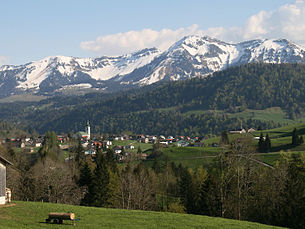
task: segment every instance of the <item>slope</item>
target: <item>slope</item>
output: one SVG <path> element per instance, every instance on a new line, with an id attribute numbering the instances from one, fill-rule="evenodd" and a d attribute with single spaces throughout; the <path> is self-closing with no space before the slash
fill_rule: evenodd
<path id="1" fill-rule="evenodd" d="M 4 228 L 7 229 L 12 228 L 16 229 L 20 228 L 24 229 L 29 228 L 33 229 L 38 228 L 61 228 L 67 226 L 72 223 L 65 220 L 64 225 L 45 224 L 45 220 L 50 212 L 74 212 L 77 218 L 81 218 L 77 224 L 77 228 L 88 228 L 92 229 L 97 228 L 176 228 L 204 228 L 208 229 L 217 228 L 263 228 L 281 228 L 255 223 L 203 216 L 159 212 L 139 211 L 133 211 L 114 209 L 110 209 L 89 207 L 85 207 L 46 203 L 24 202 L 17 202 L 16 206 L 0 208 L 0 217 L 1 221 L 0 228 Z"/>

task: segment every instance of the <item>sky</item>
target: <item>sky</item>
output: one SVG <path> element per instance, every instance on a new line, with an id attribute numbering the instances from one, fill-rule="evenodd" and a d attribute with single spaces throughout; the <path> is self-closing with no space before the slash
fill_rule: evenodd
<path id="1" fill-rule="evenodd" d="M 0 65 L 7 64 L 19 65 L 56 55 L 82 57 L 93 57 L 115 55 L 121 55 L 145 48 L 157 47 L 162 50 L 166 50 L 175 42 L 187 35 L 211 36 L 227 42 L 237 42 L 254 39 L 286 38 L 298 44 L 305 44 L 305 0 L 171 0 L 60 0 L 0 0 Z"/>

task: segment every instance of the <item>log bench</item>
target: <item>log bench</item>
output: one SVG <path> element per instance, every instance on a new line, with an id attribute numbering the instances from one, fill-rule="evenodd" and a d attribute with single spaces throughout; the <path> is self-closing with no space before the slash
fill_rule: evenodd
<path id="1" fill-rule="evenodd" d="M 46 218 L 46 223 L 51 223 L 53 220 L 53 223 L 58 224 L 62 224 L 64 220 L 70 220 L 74 223 L 72 224 L 75 225 L 75 214 L 73 213 L 62 213 L 53 212 L 49 213 L 47 220 Z"/>

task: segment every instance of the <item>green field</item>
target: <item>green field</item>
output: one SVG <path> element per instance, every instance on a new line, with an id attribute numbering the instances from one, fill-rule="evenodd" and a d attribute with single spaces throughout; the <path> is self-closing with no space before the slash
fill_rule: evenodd
<path id="1" fill-rule="evenodd" d="M 11 228 L 17 229 L 54 228 L 74 228 L 69 221 L 64 221 L 64 225 L 50 224 L 46 224 L 45 221 L 49 212 L 74 212 L 76 217 L 80 219 L 76 224 L 75 228 L 86 228 L 90 229 L 111 228 L 118 228 L 122 229 L 129 228 L 203 228 L 207 229 L 226 228 L 230 229 L 239 228 L 245 228 L 249 229 L 253 228 L 280 228 L 256 223 L 203 216 L 195 215 L 181 214 L 161 212 L 141 211 L 113 209 L 74 206 L 68 205 L 31 202 L 16 202 L 15 206 L 0 208 L 0 228 L 10 229 Z"/>
<path id="2" fill-rule="evenodd" d="M 257 131 L 252 134 L 230 134 L 228 135 L 230 142 L 237 138 L 243 136 L 247 136 L 251 138 L 260 136 L 261 132 L 265 135 L 268 133 L 271 138 L 271 146 L 272 144 L 271 152 L 267 153 L 255 153 L 255 158 L 266 163 L 273 165 L 279 160 L 281 156 L 280 153 L 283 151 L 290 152 L 296 154 L 305 154 L 305 143 L 301 145 L 297 146 L 291 146 L 291 133 L 295 127 L 298 131 L 298 135 L 304 135 L 303 138 L 305 139 L 305 123 L 295 123 L 279 128 L 271 129 L 267 130 Z M 163 154 L 163 158 L 161 160 L 165 158 L 176 163 L 176 165 L 181 164 L 190 168 L 197 169 L 201 165 L 206 168 L 210 166 L 213 162 L 218 153 L 228 149 L 220 147 L 209 147 L 213 143 L 219 143 L 221 137 L 217 136 L 216 137 L 210 138 L 203 140 L 206 146 L 204 147 L 184 147 L 170 146 L 162 150 Z M 253 139 L 252 142 L 254 149 L 257 149 L 258 144 L 258 140 Z M 154 163 L 151 161 L 147 161 L 148 166 Z"/>
<path id="3" fill-rule="evenodd" d="M 135 149 L 131 150 L 131 149 L 126 150 L 129 152 L 137 152 L 139 145 L 142 151 L 143 152 L 147 150 L 152 149 L 152 144 L 140 143 L 135 140 L 122 140 L 124 141 L 118 140 L 120 141 L 113 141 L 113 146 L 125 146 L 131 144 L 135 146 Z"/>
<path id="4" fill-rule="evenodd" d="M 187 115 L 196 114 L 196 115 L 212 113 L 224 114 L 228 115 L 229 118 L 237 118 L 250 119 L 264 121 L 273 121 L 273 122 L 287 125 L 288 124 L 293 124 L 297 122 L 288 118 L 286 112 L 284 111 L 279 107 L 271 107 L 273 108 L 269 108 L 262 110 L 245 109 L 244 111 L 240 112 L 232 113 L 228 113 L 224 111 L 220 110 L 197 110 L 189 111 L 185 113 Z"/>

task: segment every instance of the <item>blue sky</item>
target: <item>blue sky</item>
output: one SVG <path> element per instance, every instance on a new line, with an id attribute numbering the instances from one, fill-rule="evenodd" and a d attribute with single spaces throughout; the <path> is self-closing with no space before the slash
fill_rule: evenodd
<path id="1" fill-rule="evenodd" d="M 34 60 L 38 60 L 48 56 L 59 55 L 85 57 L 92 57 L 104 55 L 119 55 L 146 47 L 156 46 L 161 49 L 165 49 L 171 44 L 185 35 L 193 34 L 213 36 L 228 42 L 235 42 L 248 39 L 259 38 L 277 38 L 282 37 L 290 39 L 296 42 L 303 43 L 305 18 L 303 13 L 305 9 L 305 4 L 303 0 L 230 0 L 153 0 L 149 1 L 139 0 L 99 0 L 54 0 L 50 1 L 44 0 L 0 0 L 1 11 L 0 16 L 0 26 L 1 30 L 0 43 L 0 64 L 23 64 Z"/>

